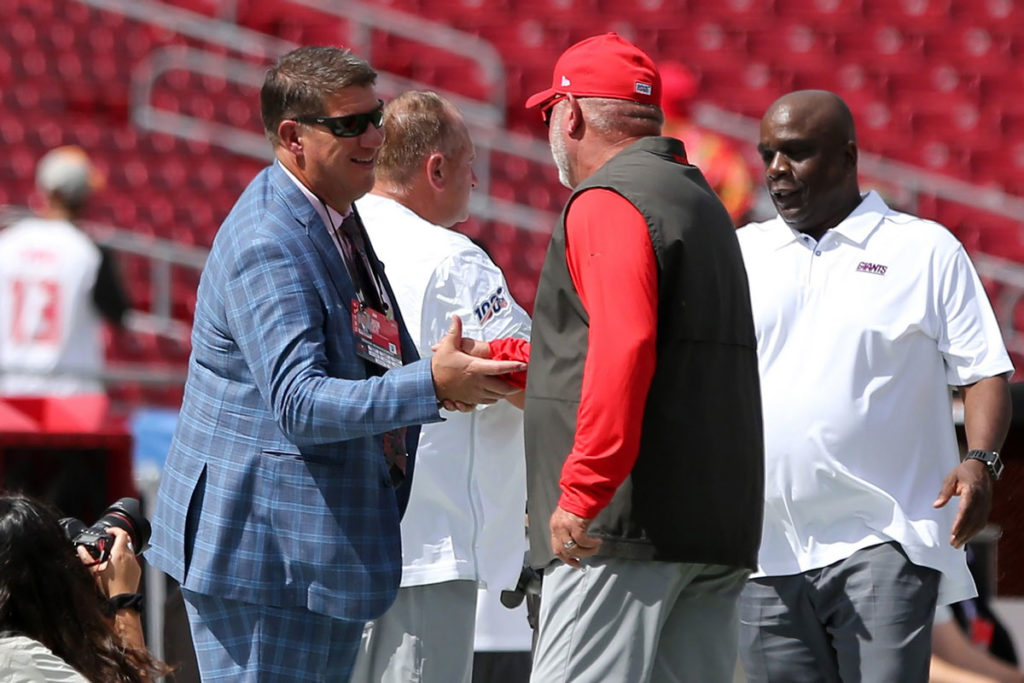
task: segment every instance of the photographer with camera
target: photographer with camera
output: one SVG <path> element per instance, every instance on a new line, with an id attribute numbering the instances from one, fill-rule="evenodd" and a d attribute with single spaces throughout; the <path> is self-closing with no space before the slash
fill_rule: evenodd
<path id="1" fill-rule="evenodd" d="M 140 599 L 136 592 L 142 572 L 134 553 L 149 540 L 137 529 L 148 526 L 130 518 L 122 519 L 115 503 L 98 522 L 86 530 L 80 521 L 59 519 L 42 503 L 20 495 L 0 496 L 0 680 L 77 682 L 88 681 L 142 682 L 170 672 L 167 666 L 151 657 L 145 648 L 139 611 Z"/>

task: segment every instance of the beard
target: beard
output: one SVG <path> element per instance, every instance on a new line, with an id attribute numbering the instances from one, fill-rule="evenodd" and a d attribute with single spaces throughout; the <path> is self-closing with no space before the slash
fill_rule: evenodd
<path id="1" fill-rule="evenodd" d="M 570 180 L 569 173 L 569 159 L 564 137 L 560 127 L 561 121 L 561 116 L 550 121 L 552 131 L 549 137 L 549 141 L 553 158 L 558 170 L 558 177 L 561 184 L 569 189 L 573 189 L 573 185 Z"/>

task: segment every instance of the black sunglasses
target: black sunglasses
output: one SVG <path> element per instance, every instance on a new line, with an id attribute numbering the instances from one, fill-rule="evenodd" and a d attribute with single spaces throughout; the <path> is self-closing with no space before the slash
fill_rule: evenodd
<path id="1" fill-rule="evenodd" d="M 300 123 L 324 125 L 333 136 L 344 138 L 361 136 L 371 123 L 376 130 L 382 126 L 384 114 L 383 110 L 384 102 L 378 99 L 378 106 L 370 112 L 331 117 L 317 116 L 302 116 L 291 119 Z"/>

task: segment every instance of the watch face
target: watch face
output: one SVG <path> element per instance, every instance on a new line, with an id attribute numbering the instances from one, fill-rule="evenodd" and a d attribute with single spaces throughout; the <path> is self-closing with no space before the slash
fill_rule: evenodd
<path id="1" fill-rule="evenodd" d="M 1004 465 L 1001 460 L 997 455 L 989 465 L 991 471 L 996 479 L 1000 477 L 1004 469 Z"/>

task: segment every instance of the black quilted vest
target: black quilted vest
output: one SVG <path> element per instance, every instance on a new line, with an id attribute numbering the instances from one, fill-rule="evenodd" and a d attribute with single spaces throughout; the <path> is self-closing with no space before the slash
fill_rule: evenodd
<path id="1" fill-rule="evenodd" d="M 747 279 L 733 225 L 727 213 L 697 168 L 687 164 L 680 141 L 663 137 L 647 137 L 621 151 L 576 188 L 565 210 L 580 193 L 592 188 L 607 188 L 629 200 L 646 219 L 658 267 L 658 320 L 655 374 L 644 409 L 640 452 L 632 472 L 591 525 L 590 532 L 605 539 L 600 554 L 632 559 L 722 564 L 755 568 L 763 514 L 763 442 L 757 356 Z M 565 212 L 549 244 L 535 302 L 525 418 L 531 563 L 540 568 L 552 560 L 548 520 L 558 501 L 560 471 L 572 446 L 587 348 L 588 316 L 570 278 L 565 257 Z"/>

